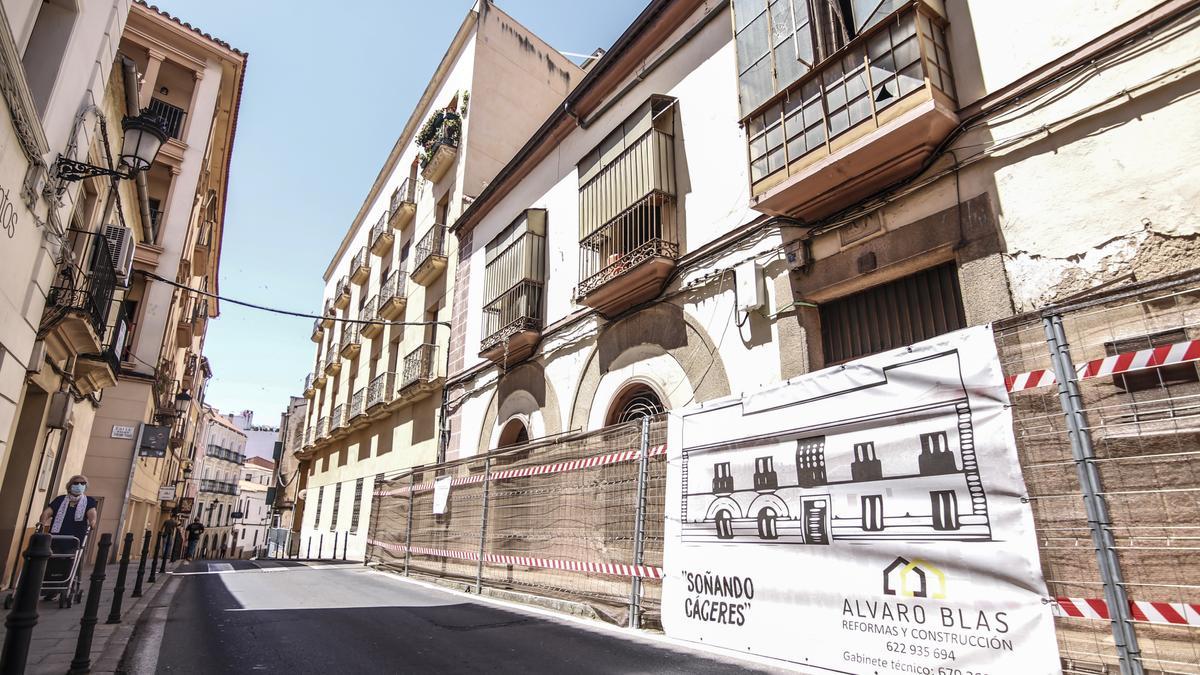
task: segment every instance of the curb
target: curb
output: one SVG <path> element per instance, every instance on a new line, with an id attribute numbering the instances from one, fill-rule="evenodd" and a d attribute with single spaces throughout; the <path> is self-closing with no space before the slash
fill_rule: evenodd
<path id="1" fill-rule="evenodd" d="M 123 614 L 121 624 L 109 637 L 100 655 L 91 666 L 91 673 L 120 673 L 120 665 L 131 642 L 131 639 L 142 619 L 164 589 L 176 580 L 173 573 L 178 567 L 178 563 L 160 575 L 160 580 L 144 591 L 142 597 L 138 599 L 137 611 Z"/>

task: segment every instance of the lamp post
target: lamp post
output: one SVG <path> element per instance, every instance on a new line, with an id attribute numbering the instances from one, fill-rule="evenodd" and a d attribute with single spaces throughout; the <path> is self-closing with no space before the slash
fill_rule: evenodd
<path id="1" fill-rule="evenodd" d="M 98 176 L 105 176 L 123 179 L 132 179 L 138 172 L 147 170 L 151 166 L 161 147 L 167 141 L 167 133 L 161 118 L 143 112 L 137 116 L 127 116 L 122 120 L 123 140 L 119 160 L 122 170 L 95 166 L 59 155 L 54 166 L 54 173 L 61 182 L 58 189 L 59 193 L 65 190 L 67 183 Z"/>

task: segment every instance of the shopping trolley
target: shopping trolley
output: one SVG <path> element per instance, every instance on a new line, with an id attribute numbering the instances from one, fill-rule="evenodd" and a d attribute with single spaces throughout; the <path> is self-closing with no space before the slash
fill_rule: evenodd
<path id="1" fill-rule="evenodd" d="M 51 554 L 45 570 L 42 586 L 42 592 L 45 598 L 57 594 L 60 608 L 69 608 L 75 603 L 82 601 L 82 589 L 81 578 L 83 556 L 87 549 L 88 534 L 81 541 L 78 537 L 67 535 L 51 535 Z M 14 600 L 15 586 L 13 591 L 6 596 L 3 603 L 6 610 L 12 607 Z M 21 574 L 26 573 L 23 565 Z"/>

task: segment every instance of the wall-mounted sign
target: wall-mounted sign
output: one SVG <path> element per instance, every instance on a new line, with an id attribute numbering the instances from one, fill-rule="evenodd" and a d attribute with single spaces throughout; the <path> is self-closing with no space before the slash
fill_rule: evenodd
<path id="1" fill-rule="evenodd" d="M 164 425 L 153 425 L 143 424 L 138 443 L 138 455 L 142 457 L 159 458 L 165 457 L 169 442 L 171 427 Z"/>
<path id="2" fill-rule="evenodd" d="M 111 438 L 118 439 L 133 439 L 135 436 L 135 426 L 113 425 L 111 433 Z"/>
<path id="3" fill-rule="evenodd" d="M 244 513 L 240 511 L 235 511 L 230 514 L 231 519 L 240 519 L 244 518 Z"/>
<path id="4" fill-rule="evenodd" d="M 433 512 L 436 516 L 446 514 L 451 485 L 451 476 L 442 476 L 435 479 L 434 486 Z"/>
<path id="5" fill-rule="evenodd" d="M 175 486 L 160 486 L 158 493 L 158 497 L 159 501 L 173 501 L 175 498 Z"/>
<path id="6" fill-rule="evenodd" d="M 192 512 L 194 503 L 194 497 L 183 497 L 178 500 L 177 509 L 178 513 L 185 514 L 189 514 Z"/>

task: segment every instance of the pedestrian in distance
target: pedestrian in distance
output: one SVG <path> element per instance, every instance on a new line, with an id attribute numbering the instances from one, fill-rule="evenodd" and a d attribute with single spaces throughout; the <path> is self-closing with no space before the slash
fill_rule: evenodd
<path id="1" fill-rule="evenodd" d="M 205 528 L 198 517 L 186 527 L 187 537 L 187 547 L 185 557 L 185 561 L 191 562 L 195 556 L 197 547 Z"/>

